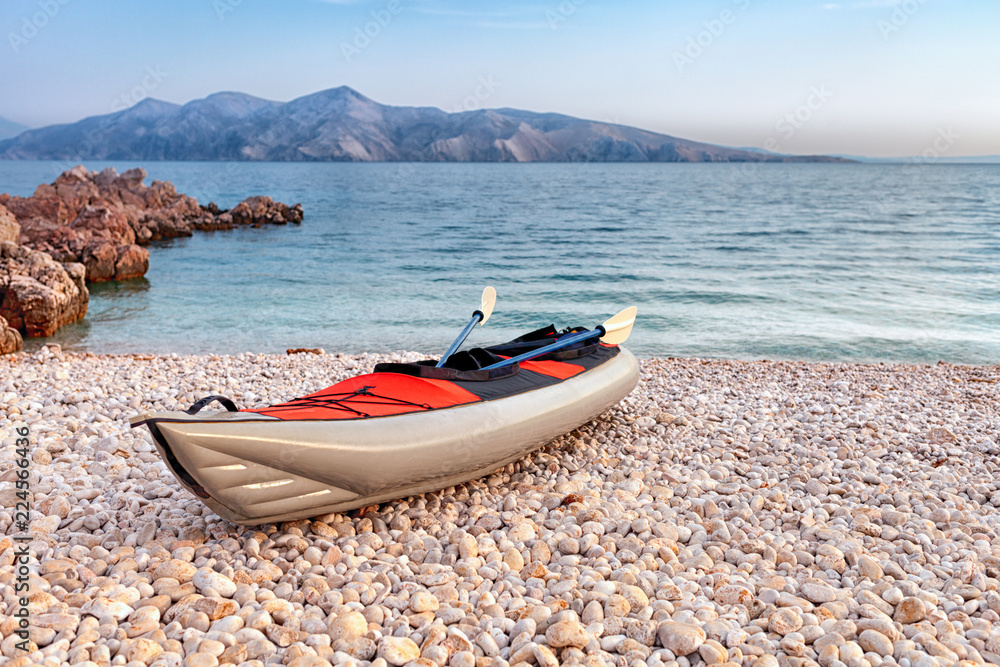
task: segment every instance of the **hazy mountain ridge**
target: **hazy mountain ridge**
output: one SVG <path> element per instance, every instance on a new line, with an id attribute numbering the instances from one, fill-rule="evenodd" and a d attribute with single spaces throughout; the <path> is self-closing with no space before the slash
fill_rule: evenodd
<path id="1" fill-rule="evenodd" d="M 29 130 L 13 138 L 0 141 L 0 159 L 342 161 L 619 162 L 847 162 L 842 158 L 826 156 L 793 156 L 762 153 L 701 143 L 626 126 L 592 121 L 554 113 L 539 113 L 513 109 L 487 109 L 450 113 L 431 107 L 399 107 L 379 104 L 347 87 L 338 87 L 280 103 L 233 92 L 218 93 L 181 105 L 149 99 L 117 113 L 86 118 L 78 122 Z"/>
<path id="2" fill-rule="evenodd" d="M 28 127 L 2 117 L 0 117 L 0 139 L 12 138 L 29 129 Z"/>

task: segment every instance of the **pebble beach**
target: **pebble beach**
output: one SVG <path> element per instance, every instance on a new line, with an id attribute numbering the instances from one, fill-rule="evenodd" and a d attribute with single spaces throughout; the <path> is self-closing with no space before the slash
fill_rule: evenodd
<path id="1" fill-rule="evenodd" d="M 243 408 L 284 401 L 371 369 L 376 362 L 416 360 L 418 354 L 177 356 L 77 354 L 49 346 L 0 358 L 0 661 L 10 665 L 97 665 L 213 667 L 219 665 L 490 667 L 517 665 L 796 667 L 925 667 L 1000 663 L 1000 367 L 655 359 L 643 360 L 639 387 L 616 408 L 516 463 L 475 482 L 356 511 L 275 525 L 240 527 L 223 521 L 179 485 L 156 453 L 148 430 L 128 428 L 128 417 L 138 411 L 183 409 L 206 394 L 225 394 Z M 30 651 L 18 651 L 15 580 L 16 432 L 26 424 L 31 431 Z"/>

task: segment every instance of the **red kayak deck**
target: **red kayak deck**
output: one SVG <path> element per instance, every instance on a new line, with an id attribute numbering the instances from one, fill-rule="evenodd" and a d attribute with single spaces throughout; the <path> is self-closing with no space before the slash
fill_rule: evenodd
<path id="1" fill-rule="evenodd" d="M 387 416 L 452 407 L 482 400 L 479 396 L 451 381 L 418 377 L 397 373 L 380 372 L 353 377 L 324 389 L 284 403 L 248 411 L 285 420 L 323 420 L 352 419 Z M 558 361 L 522 361 L 520 369 L 561 380 L 571 377 L 585 370 L 584 366 Z"/>

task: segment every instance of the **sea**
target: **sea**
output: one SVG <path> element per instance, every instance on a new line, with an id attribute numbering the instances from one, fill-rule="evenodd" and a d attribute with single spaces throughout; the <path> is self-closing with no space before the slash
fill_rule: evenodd
<path id="1" fill-rule="evenodd" d="M 91 285 L 91 304 L 85 320 L 62 328 L 52 339 L 27 341 L 28 350 L 53 341 L 65 349 L 101 353 L 279 353 L 301 347 L 348 353 L 409 351 L 440 355 L 478 307 L 483 287 L 493 284 L 499 296 L 491 319 L 473 332 L 467 345 L 493 344 L 545 325 L 593 327 L 627 306 L 638 306 L 639 318 L 627 346 L 640 356 L 984 364 L 1000 364 L 1000 165 L 870 164 L 609 164 L 86 162 L 88 169 L 144 167 L 150 180 L 163 178 L 202 203 L 231 207 L 247 196 L 261 194 L 304 206 L 302 224 L 210 232 L 151 244 L 148 275 L 136 280 Z M 0 162 L 0 191 L 26 196 L 73 164 L 54 162 Z"/>

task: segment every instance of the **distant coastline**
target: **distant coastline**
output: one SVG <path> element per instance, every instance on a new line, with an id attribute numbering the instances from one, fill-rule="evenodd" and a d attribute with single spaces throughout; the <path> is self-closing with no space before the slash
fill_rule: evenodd
<path id="1" fill-rule="evenodd" d="M 374 101 L 348 87 L 337 87 L 281 103 L 234 92 L 222 92 L 181 105 L 148 98 L 128 109 L 67 124 L 32 129 L 0 142 L 0 160 L 63 160 L 75 163 L 85 160 L 210 161 L 469 162 L 707 162 L 770 163 L 805 162 L 850 163 L 853 159 L 822 155 L 789 155 L 728 147 L 693 141 L 622 125 L 582 119 L 555 113 L 541 113 L 512 109 L 479 109 L 449 113 L 438 108 L 389 106 Z"/>

